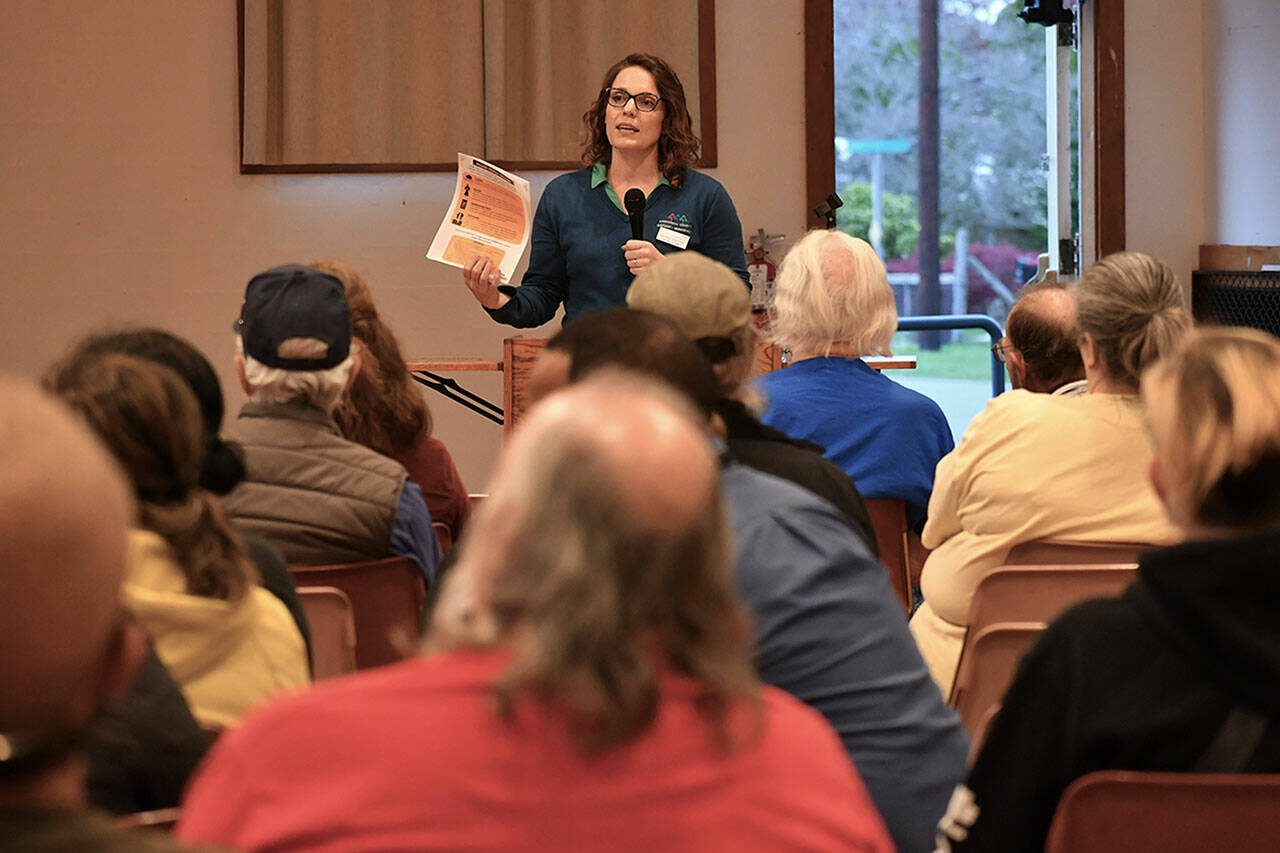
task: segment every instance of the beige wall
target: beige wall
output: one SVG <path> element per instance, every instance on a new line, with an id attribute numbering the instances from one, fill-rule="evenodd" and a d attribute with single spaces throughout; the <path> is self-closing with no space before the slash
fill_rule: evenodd
<path id="1" fill-rule="evenodd" d="M 1280 103 L 1274 90 L 1280 79 L 1280 7 L 1275 0 L 1204 0 L 1204 91 L 1206 174 L 1206 203 L 1205 243 L 1256 245 L 1280 245 Z"/>
<path id="2" fill-rule="evenodd" d="M 490 322 L 465 292 L 455 271 L 427 262 L 422 256 L 450 198 L 453 175 L 319 176 L 251 176 L 238 173 L 235 3 L 230 0 L 138 0 L 109 4 L 93 0 L 8 0 L 0 37 L 0 138 L 0 361 L 6 370 L 34 376 L 79 336 L 108 324 L 162 324 L 197 343 L 219 368 L 233 408 L 242 400 L 231 378 L 232 323 L 244 284 L 253 273 L 276 263 L 330 256 L 348 259 L 366 272 L 410 356 L 498 358 L 506 329 Z M 804 226 L 802 3 L 719 0 L 717 33 L 720 167 L 712 173 L 728 187 L 747 231 L 760 227 L 795 238 Z M 431 400 L 440 436 L 452 447 L 468 486 L 483 490 L 499 441 L 500 429 L 444 401 Z M 500 400 L 498 378 L 465 376 L 465 382 L 490 399 Z M 539 193 L 552 173 L 529 174 Z"/>
<path id="3" fill-rule="evenodd" d="M 202 347 L 221 371 L 234 407 L 241 397 L 230 381 L 231 322 L 247 277 L 276 262 L 342 256 L 365 270 L 411 356 L 497 358 L 506 329 L 487 321 L 451 271 L 421 257 L 449 199 L 452 175 L 324 176 L 244 176 L 237 172 L 235 5 L 231 0 L 133 0 L 125 4 L 85 0 L 9 0 L 0 36 L 0 220 L 0 356 L 4 369 L 34 376 L 78 336 L 107 324 L 154 323 L 173 329 Z M 1128 0 L 1126 7 L 1127 230 L 1129 246 L 1164 256 L 1188 277 L 1201 241 L 1278 233 L 1274 195 L 1260 191 L 1242 208 L 1223 201 L 1238 196 L 1242 152 L 1274 140 L 1274 108 L 1260 126 L 1246 106 L 1231 108 L 1231 126 L 1218 129 L 1219 96 L 1248 90 L 1248 69 L 1235 61 L 1236 32 L 1271 0 Z M 804 188 L 802 1 L 718 0 L 720 167 L 713 172 L 734 196 L 746 231 L 761 227 L 796 238 L 806 226 Z M 442 400 L 433 402 L 441 437 L 453 448 L 469 486 L 482 490 L 499 442 L 499 428 Z M 498 378 L 466 375 L 464 381 L 492 400 L 500 398 Z M 535 193 L 554 175 L 533 173 Z"/>
<path id="4" fill-rule="evenodd" d="M 1280 32 L 1275 0 L 1125 0 L 1126 139 L 1126 219 L 1128 247 L 1151 252 L 1168 260 L 1189 284 L 1201 243 L 1280 245 L 1280 171 L 1275 165 L 1280 152 L 1280 104 L 1273 92 L 1280 70 L 1280 54 L 1273 49 Z"/>
<path id="5" fill-rule="evenodd" d="M 1201 0 L 1125 0 L 1125 97 L 1126 233 L 1128 249 L 1150 252 L 1168 261 L 1188 286 L 1205 232 L 1205 137 L 1203 91 L 1203 28 Z"/>

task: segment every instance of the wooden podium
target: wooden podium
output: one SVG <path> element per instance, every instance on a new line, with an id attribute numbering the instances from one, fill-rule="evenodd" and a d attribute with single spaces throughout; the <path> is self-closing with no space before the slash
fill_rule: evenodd
<path id="1" fill-rule="evenodd" d="M 503 375 L 503 422 L 504 436 L 509 434 L 529 406 L 525 386 L 528 374 L 546 343 L 547 339 L 515 337 L 503 340 L 503 356 L 501 361 L 474 359 L 433 359 L 409 361 L 405 364 L 411 372 L 425 371 L 435 373 L 470 372 L 478 371 L 487 372 L 500 371 Z M 773 344 L 758 343 L 755 376 L 783 368 L 780 348 Z M 889 369 L 913 369 L 916 365 L 916 356 L 866 358 L 867 363 L 878 370 Z"/>

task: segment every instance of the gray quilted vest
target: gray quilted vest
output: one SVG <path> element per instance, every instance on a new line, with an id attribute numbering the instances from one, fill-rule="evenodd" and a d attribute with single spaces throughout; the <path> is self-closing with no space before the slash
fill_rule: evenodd
<path id="1" fill-rule="evenodd" d="M 280 550 L 289 565 L 324 565 L 387 557 L 395 511 L 407 476 L 402 464 L 342 437 L 331 416 L 304 404 L 279 404 L 249 401 L 227 433 L 244 447 L 247 478 L 223 500 L 237 529 L 263 537 Z"/>

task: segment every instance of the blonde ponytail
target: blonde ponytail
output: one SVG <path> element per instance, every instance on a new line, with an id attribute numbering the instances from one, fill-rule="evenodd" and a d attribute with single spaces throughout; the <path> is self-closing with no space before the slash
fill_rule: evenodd
<path id="1" fill-rule="evenodd" d="M 1089 334 L 1096 344 L 1108 375 L 1116 382 L 1136 387 L 1142 371 L 1176 346 L 1191 327 L 1191 319 L 1184 306 L 1183 289 L 1172 269 L 1154 256 L 1136 252 L 1124 252 L 1107 256 L 1092 266 L 1076 286 L 1077 318 L 1080 331 Z"/>
<path id="2" fill-rule="evenodd" d="M 1194 331 L 1176 351 L 1147 371 L 1142 380 L 1142 396 L 1153 435 L 1167 503 L 1175 520 L 1181 523 L 1216 529 L 1249 529 L 1280 524 L 1280 340 L 1251 329 L 1222 328 Z"/>

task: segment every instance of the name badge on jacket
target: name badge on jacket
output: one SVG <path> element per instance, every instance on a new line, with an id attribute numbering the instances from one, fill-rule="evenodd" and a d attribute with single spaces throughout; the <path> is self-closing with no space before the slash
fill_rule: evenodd
<path id="1" fill-rule="evenodd" d="M 655 240 L 666 243 L 680 249 L 686 249 L 690 240 L 690 235 L 678 232 L 670 228 L 663 226 L 659 226 Z"/>

